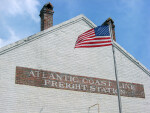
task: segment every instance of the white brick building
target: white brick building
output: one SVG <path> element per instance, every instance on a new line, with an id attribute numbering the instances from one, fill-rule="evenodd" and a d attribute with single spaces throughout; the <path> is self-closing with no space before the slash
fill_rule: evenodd
<path id="1" fill-rule="evenodd" d="M 17 74 L 16 67 L 22 67 L 63 73 L 72 75 L 85 77 L 98 78 L 106 80 L 111 80 L 115 81 L 115 77 L 113 60 L 112 47 L 110 46 L 105 47 L 89 48 L 81 48 L 73 49 L 78 36 L 84 32 L 96 26 L 96 25 L 83 15 L 79 15 L 79 16 L 58 25 L 49 28 L 36 34 L 31 36 L 12 44 L 6 46 L 0 49 L 0 113 L 89 113 L 98 113 L 98 105 L 100 113 L 118 113 L 118 100 L 117 96 L 112 94 L 108 94 L 98 93 L 93 93 L 85 90 L 85 91 L 72 90 L 57 88 L 51 88 L 37 87 L 33 85 L 28 84 L 20 84 L 15 82 Z M 144 88 L 144 97 L 121 96 L 122 110 L 123 113 L 149 113 L 150 109 L 150 73 L 147 69 L 128 53 L 118 44 L 115 41 L 115 50 L 117 66 L 118 73 L 118 77 L 120 82 L 138 84 L 142 85 Z M 92 106 L 96 104 L 96 106 Z"/>

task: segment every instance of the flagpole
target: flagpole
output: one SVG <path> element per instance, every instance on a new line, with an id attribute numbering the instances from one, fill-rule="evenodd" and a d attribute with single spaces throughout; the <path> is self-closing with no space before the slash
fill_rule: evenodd
<path id="1" fill-rule="evenodd" d="M 120 91 L 119 86 L 119 82 L 117 74 L 117 68 L 115 55 L 115 51 L 113 42 L 112 29 L 111 20 L 109 20 L 109 29 L 111 37 L 112 43 L 112 49 L 114 62 L 115 76 L 116 77 L 117 89 L 118 101 L 119 109 L 119 113 L 122 113 L 122 107 L 121 102 Z"/>

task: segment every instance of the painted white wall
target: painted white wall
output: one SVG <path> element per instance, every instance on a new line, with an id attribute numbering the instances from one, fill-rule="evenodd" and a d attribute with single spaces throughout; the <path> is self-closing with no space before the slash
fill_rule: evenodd
<path id="1" fill-rule="evenodd" d="M 141 112 L 148 113 L 150 110 L 150 76 L 148 75 L 136 65 L 124 55 L 119 51 L 116 48 L 117 61 L 118 77 L 120 81 L 124 81 L 133 83 L 137 83 L 142 84 L 144 85 L 145 97 L 146 98 L 139 98 L 123 97 L 121 98 L 122 102 L 122 105 L 123 113 L 143 113 Z"/>
<path id="2" fill-rule="evenodd" d="M 117 96 L 82 92 L 63 90 L 59 89 L 47 88 L 15 84 L 15 74 L 16 66 L 27 67 L 35 69 L 40 69 L 70 74 L 84 76 L 94 77 L 112 80 L 115 80 L 114 70 L 113 63 L 112 50 L 111 46 L 106 47 L 94 48 L 81 48 L 73 49 L 78 36 L 82 33 L 86 31 L 91 28 L 85 21 L 81 20 L 73 24 L 67 25 L 61 29 L 52 32 L 42 36 L 38 39 L 33 41 L 13 50 L 6 53 L 0 56 L 0 113 L 40 113 L 40 109 L 42 113 L 88 113 L 88 107 L 97 103 L 100 105 L 100 113 L 118 113 L 118 103 Z M 149 113 L 150 109 L 149 104 L 150 106 L 150 81 L 150 77 L 117 50 L 116 49 L 117 59 L 117 63 L 119 79 L 120 81 L 129 82 L 139 83 L 144 84 L 146 98 L 145 99 L 126 97 L 121 97 L 122 101 L 123 109 L 124 113 L 140 113 L 145 109 L 144 113 Z M 97 108 L 92 108 L 90 113 L 97 113 Z"/>

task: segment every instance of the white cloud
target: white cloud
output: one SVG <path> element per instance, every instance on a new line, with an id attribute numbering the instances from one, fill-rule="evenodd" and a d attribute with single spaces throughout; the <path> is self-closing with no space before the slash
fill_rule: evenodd
<path id="1" fill-rule="evenodd" d="M 22 15 L 26 14 L 30 15 L 33 20 L 37 22 L 39 21 L 39 18 L 37 17 L 39 12 L 38 13 L 38 8 L 36 8 L 40 5 L 39 4 L 38 0 L 0 0 L 0 11 L 1 13 L 6 12 L 3 14 L 11 15 L 15 16 L 19 14 Z"/>
<path id="2" fill-rule="evenodd" d="M 39 7 L 39 2 L 36 0 L 25 0 L 25 5 L 27 13 L 31 16 L 33 20 L 38 21 L 39 21 L 39 17 L 38 19 L 39 15 L 39 12 L 37 8 L 38 5 Z M 38 16 L 38 17 L 37 18 L 37 16 Z"/>
<path id="3" fill-rule="evenodd" d="M 21 16 L 20 18 L 24 16 L 29 16 L 33 21 L 38 22 L 39 22 L 40 18 L 39 20 L 39 15 L 38 6 L 40 5 L 38 0 L 0 0 L 0 11 L 1 15 L 0 20 L 1 28 L 6 30 L 8 33 L 8 35 L 6 35 L 0 36 L 0 47 L 2 47 L 6 45 L 14 42 L 20 39 L 19 37 L 21 36 L 18 35 L 19 31 L 17 28 L 16 32 L 17 31 L 16 33 L 15 30 L 14 26 L 9 25 L 8 18 L 10 19 L 12 16 L 16 18 L 20 16 Z"/>
<path id="4" fill-rule="evenodd" d="M 4 46 L 2 45 L 3 43 L 3 41 L 0 37 L 0 47 Z"/>
<path id="5" fill-rule="evenodd" d="M 19 40 L 19 38 L 16 34 L 14 30 L 11 29 L 13 28 L 7 27 L 8 28 L 8 32 L 10 36 L 8 39 L 4 39 L 0 38 L 0 47 L 2 47 L 9 44 Z"/>

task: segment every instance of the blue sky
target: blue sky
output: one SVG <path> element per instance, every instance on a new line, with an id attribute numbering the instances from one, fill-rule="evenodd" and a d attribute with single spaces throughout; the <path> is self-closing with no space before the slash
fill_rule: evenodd
<path id="1" fill-rule="evenodd" d="M 40 31 L 40 20 L 39 13 L 42 7 L 45 3 L 50 2 L 53 4 L 55 13 L 54 14 L 54 25 L 56 25 L 72 18 L 80 14 L 83 14 L 97 25 L 101 25 L 106 19 L 110 17 L 114 20 L 116 28 L 115 27 L 116 33 L 116 38 L 117 42 L 133 56 L 150 70 L 150 14 L 150 0 L 0 0 L 0 48 L 6 45 L 34 34 Z"/>

